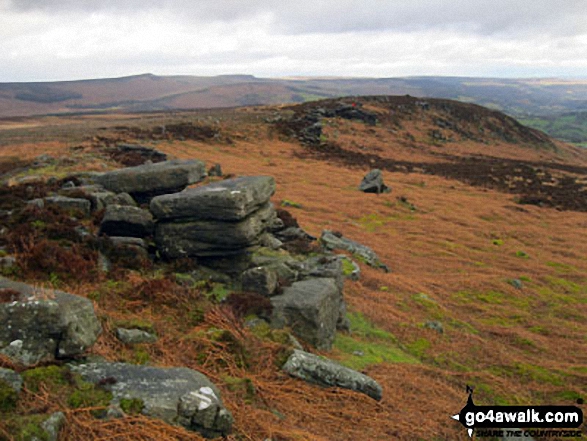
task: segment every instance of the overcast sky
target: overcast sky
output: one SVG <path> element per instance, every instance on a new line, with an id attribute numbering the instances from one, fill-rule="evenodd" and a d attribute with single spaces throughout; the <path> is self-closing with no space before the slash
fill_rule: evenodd
<path id="1" fill-rule="evenodd" d="M 430 75 L 520 77 L 587 77 L 587 1 L 581 0 L 295 0 L 0 0 L 0 81 L 41 81 L 123 76 L 141 73 L 207 75 L 243 73 L 264 77 L 293 76 L 351 76 L 382 77 Z"/>

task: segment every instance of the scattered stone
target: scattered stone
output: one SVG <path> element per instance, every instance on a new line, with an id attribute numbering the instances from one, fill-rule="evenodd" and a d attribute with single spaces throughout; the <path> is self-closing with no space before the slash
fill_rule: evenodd
<path id="1" fill-rule="evenodd" d="M 282 368 L 289 374 L 307 382 L 327 387 L 339 387 L 356 391 L 367 395 L 377 400 L 381 400 L 382 396 L 382 388 L 375 380 L 363 374 L 341 365 L 333 361 L 299 350 L 294 350 L 292 354 Z"/>
<path id="2" fill-rule="evenodd" d="M 0 257 L 0 269 L 10 270 L 11 269 L 16 267 L 16 258 L 13 256 L 7 255 L 9 256 L 6 256 Z"/>
<path id="3" fill-rule="evenodd" d="M 19 292 L 18 300 L 7 303 L 0 303 L 0 321 L 3 325 L 0 329 L 0 352 L 17 362 L 29 366 L 44 361 L 51 361 L 57 358 L 66 358 L 81 354 L 95 343 L 101 331 L 101 326 L 95 314 L 92 303 L 87 299 L 57 290 L 36 289 L 29 285 L 0 278 L 0 289 Z"/>
<path id="4" fill-rule="evenodd" d="M 321 350 L 330 350 L 336 333 L 336 328 L 340 313 L 340 305 L 342 301 L 342 296 L 334 278 L 312 278 L 297 282 L 284 289 L 282 294 L 271 298 L 273 309 L 271 320 L 272 327 L 281 328 L 289 326 L 297 336 Z"/>
<path id="5" fill-rule="evenodd" d="M 424 325 L 425 328 L 434 330 L 440 334 L 444 334 L 444 328 L 441 322 L 437 321 L 427 321 Z"/>
<path id="6" fill-rule="evenodd" d="M 289 227 L 282 230 L 275 232 L 274 234 L 276 238 L 283 242 L 289 242 L 297 240 L 312 241 L 316 240 L 317 238 L 309 234 L 302 229 L 298 227 Z"/>
<path id="7" fill-rule="evenodd" d="M 16 394 L 19 394 L 22 388 L 23 382 L 22 377 L 16 372 L 10 369 L 2 368 L 0 366 L 0 382 L 4 382 L 13 389 Z"/>
<path id="8" fill-rule="evenodd" d="M 255 292 L 268 297 L 273 295 L 277 289 L 278 285 L 278 281 L 277 274 L 272 270 L 266 267 L 256 267 L 245 271 L 242 275 L 242 287 L 243 291 Z"/>
<path id="9" fill-rule="evenodd" d="M 42 209 L 45 205 L 44 199 L 40 198 L 37 198 L 27 201 L 27 205 L 31 207 L 34 207 Z"/>
<path id="10" fill-rule="evenodd" d="M 94 178 L 98 184 L 115 193 L 128 193 L 137 201 L 142 203 L 148 201 L 155 196 L 180 191 L 189 185 L 201 181 L 206 175 L 204 163 L 195 159 L 186 161 L 174 160 L 125 168 L 105 173 Z"/>
<path id="11" fill-rule="evenodd" d="M 84 217 L 89 216 L 91 211 L 91 204 L 88 200 L 80 198 L 71 198 L 63 196 L 53 196 L 49 197 L 44 197 L 44 206 L 56 206 L 64 210 L 71 211 L 78 211 L 82 213 Z"/>
<path id="12" fill-rule="evenodd" d="M 265 206 L 275 191 L 275 182 L 273 178 L 268 176 L 254 176 L 252 177 L 241 177 L 217 182 L 204 186 L 189 189 L 183 192 L 156 197 L 151 201 L 150 208 L 155 217 L 159 220 L 175 220 L 183 218 L 193 220 L 208 220 L 237 221 L 242 220 L 254 212 Z"/>
<path id="13" fill-rule="evenodd" d="M 178 423 L 190 430 L 196 431 L 209 438 L 224 436 L 230 433 L 234 418 L 222 403 L 219 390 L 205 375 L 187 368 L 161 368 L 120 363 L 91 363 L 71 367 L 72 371 L 80 374 L 84 380 L 96 384 L 107 378 L 114 380 L 103 386 L 113 394 L 113 403 L 118 402 L 122 399 L 140 399 L 144 405 L 142 413 L 148 416 L 161 419 L 171 424 Z"/>
<path id="14" fill-rule="evenodd" d="M 332 231 L 324 230 L 320 239 L 320 241 L 325 248 L 329 250 L 335 250 L 335 249 L 347 251 L 351 253 L 358 259 L 373 267 L 382 269 L 386 272 L 390 272 L 389 267 L 381 261 L 375 252 L 370 248 L 357 242 L 351 240 L 343 237 L 342 234 L 334 233 Z"/>
<path id="15" fill-rule="evenodd" d="M 519 290 L 523 289 L 523 282 L 519 279 L 513 279 L 508 281 L 513 287 Z"/>
<path id="16" fill-rule="evenodd" d="M 68 189 L 75 188 L 76 186 L 76 184 L 72 181 L 68 181 L 64 183 L 61 188 L 64 189 Z"/>
<path id="17" fill-rule="evenodd" d="M 66 419 L 63 412 L 55 412 L 46 420 L 41 424 L 41 427 L 45 432 L 47 441 L 57 441 L 58 439 L 59 432 L 65 423 Z"/>
<path id="18" fill-rule="evenodd" d="M 217 163 L 208 170 L 208 176 L 213 177 L 222 177 L 223 175 L 222 168 L 221 170 L 221 165 Z"/>
<path id="19" fill-rule="evenodd" d="M 119 340 L 126 344 L 156 343 L 157 339 L 157 336 L 153 334 L 139 329 L 116 328 L 116 335 Z"/>
<path id="20" fill-rule="evenodd" d="M 154 226 L 153 218 L 150 212 L 133 206 L 108 205 L 101 223 L 100 233 L 112 236 L 131 237 L 135 237 L 139 238 L 146 237 L 152 234 Z"/>
<path id="21" fill-rule="evenodd" d="M 276 238 L 276 237 L 269 233 L 263 233 L 259 238 L 259 245 L 273 250 L 277 250 L 283 247 L 283 242 Z"/>
<path id="22" fill-rule="evenodd" d="M 373 169 L 364 177 L 359 187 L 359 190 L 368 193 L 374 193 L 378 194 L 385 193 L 390 193 L 391 189 L 384 184 L 381 170 L 377 169 Z"/>

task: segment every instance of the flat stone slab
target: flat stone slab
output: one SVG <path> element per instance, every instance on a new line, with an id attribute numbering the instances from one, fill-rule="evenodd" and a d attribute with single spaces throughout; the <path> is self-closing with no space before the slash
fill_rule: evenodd
<path id="1" fill-rule="evenodd" d="M 256 243 L 259 237 L 266 229 L 267 225 L 275 215 L 275 211 L 271 203 L 264 206 L 243 220 L 235 222 L 205 220 L 178 222 L 160 222 L 156 225 L 155 234 L 155 239 L 158 249 L 168 258 L 176 258 L 192 256 L 219 256 L 232 253 L 237 253 Z"/>
<path id="2" fill-rule="evenodd" d="M 206 175 L 205 164 L 197 160 L 173 160 L 151 164 L 147 164 L 115 170 L 95 177 L 95 181 L 106 189 L 115 193 L 128 193 L 136 199 L 142 201 L 158 195 L 180 191 L 189 185 L 201 181 Z"/>
<path id="3" fill-rule="evenodd" d="M 188 189 L 182 192 L 156 197 L 151 201 L 150 208 L 155 217 L 161 220 L 184 218 L 195 220 L 213 220 L 234 221 L 243 219 L 267 203 L 275 191 L 275 182 L 273 178 L 268 176 L 248 176 L 216 182 L 205 186 Z"/>
<path id="4" fill-rule="evenodd" d="M 326 387 L 339 387 L 356 391 L 367 395 L 377 400 L 382 399 L 382 388 L 375 380 L 361 373 L 341 365 L 331 360 L 309 353 L 295 349 L 293 353 L 288 359 L 283 368 L 287 373 L 304 381 Z"/>
<path id="5" fill-rule="evenodd" d="M 0 277 L 0 291 L 13 293 L 13 297 L 4 303 L 0 303 L 0 352 L 17 362 L 29 366 L 44 361 L 51 361 L 57 358 L 66 358 L 80 354 L 93 345 L 101 332 L 101 326 L 95 314 L 93 306 L 88 299 L 57 290 L 38 289 L 26 284 L 12 281 Z"/>
<path id="6" fill-rule="evenodd" d="M 72 365 L 71 370 L 81 375 L 84 380 L 96 384 L 105 379 L 112 379 L 103 386 L 113 393 L 113 405 L 125 398 L 142 400 L 144 405 L 142 413 L 148 416 L 159 418 L 171 424 L 178 423 L 191 430 L 197 431 L 207 437 L 225 436 L 231 431 L 233 417 L 222 403 L 219 390 L 205 375 L 187 368 L 164 368 L 117 363 L 91 363 L 79 365 Z"/>
<path id="7" fill-rule="evenodd" d="M 340 315 L 340 307 L 342 300 L 342 294 L 335 280 L 331 278 L 311 278 L 294 283 L 289 287 L 285 288 L 282 295 L 271 297 L 273 308 L 271 320 L 272 326 L 279 328 L 289 326 L 295 335 L 322 350 L 330 350 L 335 336 L 337 323 Z"/>
<path id="8" fill-rule="evenodd" d="M 153 218 L 150 212 L 136 207 L 125 205 L 107 205 L 105 213 L 100 228 L 100 233 L 111 236 L 143 238 L 152 234 L 154 226 Z"/>

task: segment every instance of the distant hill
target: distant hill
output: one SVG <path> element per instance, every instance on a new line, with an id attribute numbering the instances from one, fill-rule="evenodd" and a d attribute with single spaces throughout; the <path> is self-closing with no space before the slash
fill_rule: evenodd
<path id="1" fill-rule="evenodd" d="M 185 76 L 160 76 L 145 74 L 119 78 L 37 83 L 0 83 L 0 117 L 12 117 L 51 114 L 55 113 L 132 112 L 225 107 L 287 103 L 297 103 L 319 99 L 353 95 L 406 95 L 452 99 L 482 105 L 506 113 L 562 139 L 577 143 L 587 142 L 587 125 L 584 118 L 573 124 L 572 136 L 560 136 L 560 123 L 552 125 L 544 122 L 544 118 L 551 119 L 567 113 L 587 111 L 587 80 L 535 79 L 510 79 L 447 77 L 367 78 L 288 78 L 276 79 L 258 78 L 248 75 L 227 75 L 211 77 Z"/>

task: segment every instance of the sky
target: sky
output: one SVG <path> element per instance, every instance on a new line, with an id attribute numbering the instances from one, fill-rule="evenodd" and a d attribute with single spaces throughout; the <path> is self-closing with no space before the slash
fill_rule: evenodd
<path id="1" fill-rule="evenodd" d="M 430 75 L 492 77 L 587 77 L 587 3 L 583 0 L 313 0 L 0 0 L 0 82 L 48 81 L 115 77 L 146 73 L 161 75 L 194 75 L 251 74 L 259 77 L 322 76 L 396 77 Z"/>

